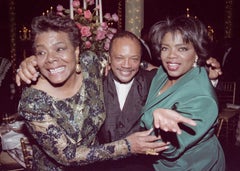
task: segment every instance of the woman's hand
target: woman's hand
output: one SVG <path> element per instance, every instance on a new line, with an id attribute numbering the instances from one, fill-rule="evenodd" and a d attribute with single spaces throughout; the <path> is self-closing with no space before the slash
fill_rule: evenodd
<path id="1" fill-rule="evenodd" d="M 126 138 L 128 141 L 130 145 L 131 149 L 131 153 L 137 154 L 135 153 L 141 154 L 158 155 L 158 153 L 168 148 L 168 143 L 163 142 L 157 140 L 161 140 L 161 137 L 157 137 L 154 135 L 150 135 L 153 130 L 154 129 L 150 129 L 150 130 L 139 132 L 134 133 L 129 136 Z"/>
<path id="2" fill-rule="evenodd" d="M 192 126 L 196 126 L 196 122 L 191 119 L 184 117 L 175 111 L 174 110 L 159 108 L 153 112 L 154 123 L 154 127 L 158 129 L 159 128 L 165 131 L 166 132 L 170 131 L 171 132 L 176 132 L 177 134 L 181 134 L 181 130 L 179 126 L 177 125 L 180 123 L 184 123 Z"/>
<path id="3" fill-rule="evenodd" d="M 17 86 L 19 86 L 21 85 L 21 81 L 22 81 L 28 84 L 31 84 L 32 81 L 36 81 L 39 75 L 39 72 L 37 72 L 37 63 L 36 58 L 35 56 L 31 56 L 27 58 L 23 61 L 21 63 L 18 70 L 17 71 L 16 78 L 16 82 Z"/>

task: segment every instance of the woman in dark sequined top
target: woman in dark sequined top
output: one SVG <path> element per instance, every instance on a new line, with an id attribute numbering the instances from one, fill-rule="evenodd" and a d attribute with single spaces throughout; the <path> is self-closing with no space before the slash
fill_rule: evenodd
<path id="1" fill-rule="evenodd" d="M 96 135 L 105 119 L 105 114 L 102 81 L 104 62 L 92 52 L 83 52 L 79 59 L 79 32 L 74 22 L 69 18 L 53 15 L 36 17 L 32 22 L 33 46 L 38 67 L 41 75 L 37 82 L 29 87 L 24 88 L 21 99 L 19 103 L 19 113 L 24 119 L 28 129 L 34 140 L 33 147 L 33 171 L 42 170 L 40 171 L 49 170 L 53 171 L 68 170 L 80 170 L 83 166 L 94 162 L 111 159 L 117 159 L 126 157 L 132 153 L 145 153 L 150 149 L 156 149 L 156 152 L 162 150 L 163 143 L 156 142 L 151 144 L 159 138 L 152 136 L 148 136 L 150 131 L 139 132 L 129 136 L 124 139 L 107 144 L 99 145 L 96 139 Z"/>

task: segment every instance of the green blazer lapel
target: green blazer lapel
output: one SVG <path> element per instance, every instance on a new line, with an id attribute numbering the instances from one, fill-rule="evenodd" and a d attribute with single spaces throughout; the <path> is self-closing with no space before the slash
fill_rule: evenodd
<path id="1" fill-rule="evenodd" d="M 200 71 L 200 68 L 198 67 L 192 69 L 188 72 L 171 87 L 160 95 L 158 95 L 159 91 L 163 85 L 164 85 L 167 80 L 167 75 L 163 68 L 161 67 L 155 76 L 152 82 L 152 83 L 147 101 L 142 111 L 146 111 L 150 108 L 151 108 L 160 102 L 183 86 L 188 82 L 196 77 Z"/>

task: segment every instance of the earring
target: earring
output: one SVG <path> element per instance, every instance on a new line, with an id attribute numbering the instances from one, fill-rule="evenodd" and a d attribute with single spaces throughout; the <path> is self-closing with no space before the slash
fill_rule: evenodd
<path id="1" fill-rule="evenodd" d="M 80 58 L 77 54 L 76 59 L 76 73 L 79 74 L 81 73 L 81 66 L 79 61 L 80 61 L 79 57 Z"/>
<path id="2" fill-rule="evenodd" d="M 81 73 L 81 67 L 79 63 L 77 64 L 76 65 L 76 73 L 79 74 Z"/>
<path id="3" fill-rule="evenodd" d="M 197 55 L 193 64 L 193 67 L 197 67 L 198 56 Z"/>

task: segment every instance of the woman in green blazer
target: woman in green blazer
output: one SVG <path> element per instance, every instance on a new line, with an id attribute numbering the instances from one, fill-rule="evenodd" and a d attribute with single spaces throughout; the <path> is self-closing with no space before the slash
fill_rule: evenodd
<path id="1" fill-rule="evenodd" d="M 146 104 L 142 111 L 143 115 L 141 125 L 147 129 L 153 127 L 154 119 L 162 117 L 167 120 L 169 116 L 159 114 L 156 118 L 153 115 L 157 108 L 172 109 L 180 113 L 184 116 L 194 120 L 198 124 L 195 126 L 183 125 L 179 125 L 182 131 L 181 135 L 174 132 L 166 132 L 160 129 L 156 129 L 155 133 L 161 134 L 163 141 L 170 142 L 170 145 L 168 149 L 159 154 L 157 161 L 153 164 L 156 171 L 157 170 L 170 171 L 174 170 L 179 171 L 225 171 L 225 157 L 221 146 L 214 132 L 217 120 L 218 112 L 218 108 L 216 96 L 204 65 L 208 57 L 207 50 L 208 35 L 205 27 L 198 19 L 182 16 L 177 18 L 156 23 L 151 29 L 151 38 L 153 46 L 157 53 L 161 58 L 163 67 L 159 68 L 157 73 L 153 80 Z"/>

